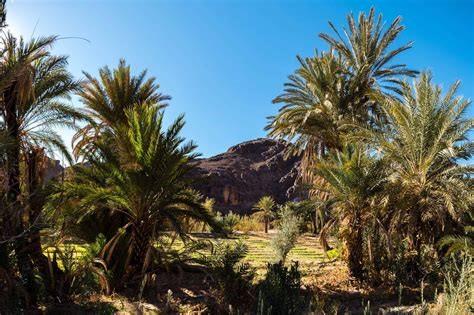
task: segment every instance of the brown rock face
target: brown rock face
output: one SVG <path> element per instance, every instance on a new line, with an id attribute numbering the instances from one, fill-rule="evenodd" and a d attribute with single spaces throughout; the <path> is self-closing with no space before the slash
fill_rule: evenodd
<path id="1" fill-rule="evenodd" d="M 199 178 L 194 187 L 207 197 L 214 198 L 216 202 L 215 206 L 218 211 L 225 212 L 232 211 L 239 214 L 249 213 L 256 202 L 263 196 L 268 195 L 273 197 L 277 203 L 282 203 L 288 200 L 295 183 L 299 161 L 298 157 L 284 159 L 284 152 L 287 145 L 283 142 L 264 138 L 245 142 L 229 148 L 227 152 L 209 158 L 197 160 L 195 175 Z"/>
<path id="2" fill-rule="evenodd" d="M 45 155 L 41 162 L 40 169 L 41 167 L 41 172 L 39 175 L 42 182 L 46 183 L 55 178 L 57 178 L 63 173 L 64 169 L 59 160 L 52 159 Z M 7 189 L 6 175 L 6 171 L 2 167 L 0 164 L 0 188 Z"/>

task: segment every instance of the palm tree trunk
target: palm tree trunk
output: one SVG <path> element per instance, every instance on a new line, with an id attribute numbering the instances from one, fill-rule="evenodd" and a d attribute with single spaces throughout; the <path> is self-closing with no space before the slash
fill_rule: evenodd
<path id="1" fill-rule="evenodd" d="M 151 236 L 151 227 L 143 224 L 140 224 L 135 226 L 132 233 L 133 241 L 133 256 L 131 262 L 131 270 L 134 270 L 135 274 L 139 273 L 141 277 L 146 271 L 148 266 L 147 258 L 147 254 L 151 246 L 150 242 Z"/>
<path id="2" fill-rule="evenodd" d="M 355 219 L 354 223 L 351 227 L 352 231 L 347 241 L 348 259 L 348 267 L 351 274 L 354 278 L 361 280 L 363 279 L 363 240 L 362 229 L 359 223 L 359 219 Z"/>
<path id="3" fill-rule="evenodd" d="M 268 224 L 269 226 L 268 218 L 265 218 L 264 225 L 265 233 L 268 233 Z"/>
<path id="4" fill-rule="evenodd" d="M 318 220 L 317 209 L 312 213 L 311 214 L 311 221 L 313 230 L 312 232 L 315 236 L 318 232 Z"/>
<path id="5" fill-rule="evenodd" d="M 7 213 L 8 209 L 8 203 L 3 204 L 3 199 L 1 204 L 0 221 L 0 232 L 1 230 L 0 237 L 0 268 L 6 271 L 10 274 L 10 268 L 11 268 L 9 259 L 10 245 L 9 239 L 11 236 L 10 232 L 11 230 L 10 225 L 10 221 L 9 217 Z"/>
<path id="6" fill-rule="evenodd" d="M 50 293 L 55 294 L 53 279 L 58 279 L 61 275 L 57 272 L 60 268 L 54 268 L 50 271 L 50 263 L 42 251 L 40 231 L 41 229 L 40 222 L 38 222 L 41 212 L 43 203 L 39 194 L 40 178 L 41 176 L 39 166 L 42 156 L 40 153 L 40 149 L 35 148 L 28 152 L 26 161 L 28 182 L 28 199 L 29 213 L 28 217 L 29 221 L 28 242 L 29 253 L 33 262 L 37 267 L 45 283 L 45 287 Z M 38 294 L 34 291 L 34 295 Z M 53 276 L 52 272 L 56 273 Z"/>
<path id="7" fill-rule="evenodd" d="M 21 192 L 20 183 L 20 147 L 21 143 L 20 132 L 20 128 L 17 115 L 17 91 L 15 83 L 4 92 L 3 98 L 5 101 L 5 120 L 7 133 L 13 143 L 7 152 L 7 182 L 8 186 L 7 195 L 7 204 L 9 207 L 9 217 L 13 220 L 11 229 L 15 237 L 14 247 L 21 278 L 28 292 L 33 294 L 31 303 L 35 303 L 34 298 L 34 293 L 36 290 L 33 267 L 27 248 L 28 242 L 25 232 L 20 199 Z"/>

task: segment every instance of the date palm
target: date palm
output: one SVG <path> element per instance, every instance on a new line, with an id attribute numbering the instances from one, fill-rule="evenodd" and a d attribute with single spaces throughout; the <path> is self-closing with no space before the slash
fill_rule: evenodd
<path id="1" fill-rule="evenodd" d="M 323 230 L 333 227 L 337 227 L 339 237 L 343 240 L 346 249 L 348 266 L 352 276 L 361 280 L 365 277 L 364 261 L 363 257 L 371 248 L 364 248 L 364 231 L 373 221 L 376 216 L 378 220 L 382 220 L 376 212 L 383 209 L 384 191 L 387 178 L 381 161 L 368 156 L 360 146 L 345 146 L 342 151 L 334 151 L 316 165 L 315 173 L 324 180 L 324 185 L 316 188 L 328 193 L 327 205 L 331 212 L 330 219 Z M 321 232 L 323 238 L 325 233 Z"/>
<path id="2" fill-rule="evenodd" d="M 474 146 L 469 136 L 474 124 L 474 120 L 465 117 L 470 102 L 456 95 L 459 83 L 455 84 L 443 95 L 440 87 L 433 84 L 431 74 L 425 73 L 411 85 L 404 83 L 400 100 L 386 99 L 383 106 L 388 123 L 384 133 L 366 129 L 359 134 L 364 141 L 371 141 L 379 150 L 381 155 L 390 162 L 391 177 L 393 184 L 399 188 L 400 193 L 398 206 L 391 215 L 391 225 L 393 230 L 408 236 L 413 247 L 418 250 L 424 244 L 433 244 L 439 240 L 441 236 L 450 230 L 460 230 L 463 218 L 468 211 L 472 211 L 473 201 L 472 190 L 473 184 L 472 179 L 473 167 L 460 161 L 469 159 L 472 155 Z"/>
<path id="3" fill-rule="evenodd" d="M 270 118 L 270 122 L 267 128 L 271 137 L 284 138 L 293 142 L 298 152 L 303 152 L 302 175 L 303 182 L 310 183 L 317 179 L 312 177 L 313 162 L 322 156 L 331 148 L 340 149 L 344 143 L 341 139 L 345 132 L 343 126 L 349 123 L 371 124 L 380 117 L 381 111 L 377 96 L 382 94 L 386 97 L 391 90 L 399 91 L 400 80 L 405 76 L 414 76 L 418 72 L 408 69 L 404 64 L 392 64 L 394 58 L 411 47 L 411 43 L 395 48 L 390 48 L 404 28 L 400 23 L 401 19 L 397 17 L 388 28 L 384 29 L 381 16 L 375 19 L 375 12 L 373 8 L 368 15 L 361 13 L 357 22 L 352 14 L 347 16 L 350 31 L 346 32 L 347 40 L 342 37 L 332 23 L 329 24 L 336 34 L 335 38 L 323 33 L 319 36 L 330 45 L 331 52 L 318 54 L 314 57 L 303 59 L 299 57 L 300 67 L 295 74 L 290 76 L 283 94 L 277 97 L 274 102 L 283 104 L 278 114 Z"/>
<path id="4" fill-rule="evenodd" d="M 137 105 L 144 104 L 161 108 L 166 107 L 166 101 L 171 98 L 158 92 L 159 86 L 153 77 L 147 78 L 147 74 L 146 70 L 135 76 L 131 72 L 130 66 L 126 64 L 125 60 L 121 59 L 116 69 L 110 70 L 107 66 L 100 69 L 98 79 L 88 73 L 84 73 L 86 80 L 78 94 L 82 102 L 91 121 L 85 126 L 72 138 L 75 145 L 74 152 L 77 159 L 82 153 L 82 151 L 87 151 L 89 146 L 93 146 L 91 143 L 103 136 L 112 131 L 115 124 L 120 124 L 126 121 L 126 110 Z"/>
<path id="5" fill-rule="evenodd" d="M 372 7 L 368 15 L 361 12 L 356 20 L 352 13 L 347 16 L 348 30 L 344 29 L 345 39 L 331 22 L 329 24 L 336 37 L 321 32 L 320 37 L 330 45 L 344 60 L 346 74 L 351 78 L 350 90 L 351 98 L 349 102 L 354 111 L 359 111 L 359 107 L 365 107 L 362 114 L 368 110 L 373 110 L 377 113 L 378 109 L 373 107 L 374 103 L 369 101 L 371 94 L 390 90 L 398 92 L 404 76 L 415 76 L 418 72 L 410 69 L 404 64 L 393 64 L 393 60 L 403 52 L 411 48 L 414 43 L 410 42 L 399 47 L 393 48 L 394 43 L 405 28 L 401 23 L 401 17 L 395 18 L 388 28 L 384 28 L 384 22 L 381 14 L 376 17 L 375 10 Z"/>
<path id="6" fill-rule="evenodd" d="M 254 209 L 256 211 L 253 215 L 257 217 L 258 219 L 264 223 L 265 234 L 266 233 L 268 233 L 268 228 L 271 221 L 271 220 L 275 218 L 275 214 L 274 210 L 276 205 L 274 199 L 270 196 L 264 196 L 255 204 Z"/>
<path id="7" fill-rule="evenodd" d="M 189 188 L 191 183 L 189 173 L 193 166 L 190 161 L 196 157 L 194 152 L 195 146 L 192 142 L 184 143 L 184 139 L 179 135 L 184 125 L 184 121 L 181 115 L 167 130 L 163 130 L 163 113 L 158 105 L 144 103 L 124 110 L 125 119 L 122 124 L 114 123 L 108 139 L 99 139 L 92 143 L 94 150 L 88 152 L 86 157 L 91 167 L 78 166 L 73 180 L 65 183 L 58 194 L 52 196 L 60 201 L 65 196 L 77 202 L 75 206 L 79 214 L 85 215 L 106 209 L 111 209 L 125 217 L 124 224 L 108 242 L 101 253 L 114 275 L 115 285 L 119 286 L 130 281 L 143 279 L 157 262 L 158 258 L 154 244 L 158 237 L 165 229 L 169 229 L 184 237 L 186 231 L 183 224 L 187 218 L 208 223 L 211 227 L 218 228 L 211 215 L 203 206 L 200 195 Z"/>
<path id="8" fill-rule="evenodd" d="M 3 39 L 4 52 L 0 59 L 1 78 L 9 78 L 3 83 L 2 98 L 0 106 L 0 129 L 10 143 L 6 152 L 7 194 L 7 207 L 2 215 L 5 219 L 2 223 L 9 236 L 15 238 L 14 244 L 18 267 L 33 303 L 35 298 L 33 272 L 33 261 L 45 277 L 50 272 L 41 250 L 38 221 L 41 211 L 39 200 L 40 178 L 41 170 L 38 153 L 45 148 L 52 154 L 57 150 L 69 158 L 69 154 L 61 138 L 55 130 L 54 127 L 74 127 L 74 120 L 84 117 L 67 103 L 70 93 L 79 86 L 66 69 L 67 57 L 51 55 L 50 50 L 57 37 L 47 37 L 26 41 L 22 38 L 18 39 L 7 33 Z"/>
<path id="9" fill-rule="evenodd" d="M 304 186 L 309 187 L 308 195 L 320 204 L 316 211 L 322 212 L 329 197 L 327 183 L 324 178 L 314 171 L 318 167 L 318 163 L 330 150 L 342 150 L 345 136 L 352 131 L 347 126 L 353 124 L 372 126 L 384 116 L 378 99 L 393 96 L 390 92 L 399 92 L 400 80 L 406 76 L 414 76 L 418 72 L 408 69 L 404 64 L 393 64 L 394 58 L 411 47 L 411 43 L 396 48 L 392 48 L 395 41 L 404 28 L 400 23 L 401 19 L 397 17 L 386 30 L 383 26 L 381 14 L 375 18 L 375 10 L 371 9 L 368 15 L 361 13 L 357 22 L 352 14 L 347 17 L 349 28 L 345 33 L 347 38 L 343 38 L 331 22 L 330 25 L 336 35 L 320 34 L 320 37 L 330 45 L 329 53 L 316 54 L 313 58 L 299 59 L 300 67 L 285 85 L 285 92 L 273 101 L 283 104 L 276 116 L 272 117 L 268 126 L 270 136 L 286 139 L 293 143 L 295 151 L 303 154 L 300 172 L 300 179 Z"/>
<path id="10" fill-rule="evenodd" d="M 301 66 L 293 75 L 289 76 L 289 82 L 285 84 L 285 90 L 283 94 L 274 99 L 274 103 L 284 103 L 276 116 L 270 117 L 270 121 L 266 128 L 270 136 L 286 140 L 292 143 L 289 154 L 302 154 L 302 159 L 300 170 L 299 179 L 302 184 L 306 185 L 321 181 L 320 177 L 315 176 L 313 171 L 315 163 L 326 154 L 329 149 L 339 149 L 342 144 L 340 133 L 345 110 L 340 106 L 344 103 L 342 99 L 346 98 L 347 81 L 341 74 L 342 60 L 331 52 L 318 54 L 312 58 L 298 58 Z M 322 200 L 327 199 L 327 194 L 310 187 L 308 196 Z"/>

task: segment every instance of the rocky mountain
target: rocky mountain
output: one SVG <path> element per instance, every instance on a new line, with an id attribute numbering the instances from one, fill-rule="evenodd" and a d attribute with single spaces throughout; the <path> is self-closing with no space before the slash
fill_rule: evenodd
<path id="1" fill-rule="evenodd" d="M 208 158 L 197 160 L 195 175 L 199 178 L 194 187 L 207 197 L 214 198 L 216 202 L 215 208 L 222 212 L 249 213 L 254 205 L 262 196 L 271 195 L 279 204 L 287 201 L 292 194 L 299 164 L 299 157 L 293 157 L 286 159 L 284 153 L 287 143 L 266 138 L 262 138 L 241 143 L 230 148 L 224 153 Z"/>

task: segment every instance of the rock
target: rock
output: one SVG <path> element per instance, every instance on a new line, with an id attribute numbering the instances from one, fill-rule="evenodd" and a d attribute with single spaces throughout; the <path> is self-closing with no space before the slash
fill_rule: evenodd
<path id="1" fill-rule="evenodd" d="M 273 197 L 277 203 L 283 203 L 288 200 L 293 190 L 299 164 L 299 157 L 291 157 L 285 160 L 285 150 L 288 144 L 284 142 L 265 138 L 261 138 L 238 144 L 230 148 L 224 153 L 209 158 L 199 159 L 196 164 L 193 176 L 197 178 L 195 188 L 207 197 L 213 198 L 216 202 L 215 206 L 216 210 L 226 213 L 230 211 L 241 214 L 246 214 L 250 213 L 255 203 L 263 196 L 268 195 Z"/>
<path id="2" fill-rule="evenodd" d="M 63 174 L 64 168 L 60 163 L 60 161 L 46 157 L 45 161 L 44 162 L 44 168 L 45 166 L 43 177 L 44 181 L 47 182 L 54 178 L 58 178 L 59 176 Z"/>

